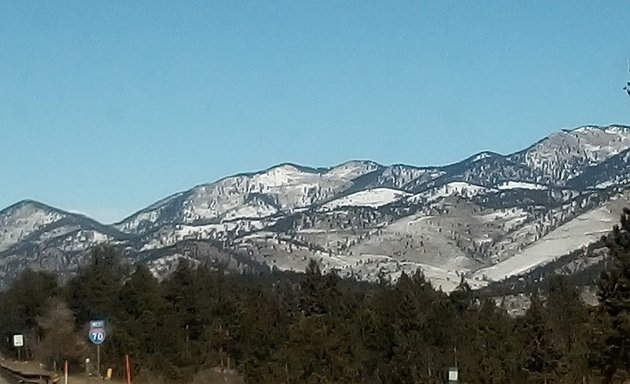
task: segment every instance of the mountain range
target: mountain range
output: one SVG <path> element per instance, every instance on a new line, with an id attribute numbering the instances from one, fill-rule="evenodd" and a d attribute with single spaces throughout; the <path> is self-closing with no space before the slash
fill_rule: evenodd
<path id="1" fill-rule="evenodd" d="M 91 247 L 106 242 L 119 248 L 130 263 L 145 263 L 158 278 L 169 274 L 181 259 L 220 266 L 233 273 L 264 273 L 275 270 L 302 271 L 312 257 L 325 269 L 362 280 L 395 279 L 402 273 L 421 269 L 434 285 L 450 292 L 464 277 L 474 289 L 515 276 L 523 276 L 549 263 L 575 271 L 601 261 L 602 255 L 590 247 L 617 222 L 622 209 L 630 200 L 630 127 L 614 125 L 605 127 L 589 126 L 557 132 L 516 153 L 505 155 L 486 151 L 447 166 L 420 167 L 401 164 L 383 165 L 370 161 L 352 161 L 329 168 L 312 168 L 286 163 L 258 172 L 232 176 L 168 196 L 114 224 L 108 226 L 82 215 L 67 212 L 36 201 L 24 200 L 0 211 L 0 280 L 4 285 L 25 268 L 52 270 L 69 277 L 87 262 Z M 576 252 L 582 250 L 580 261 L 576 262 Z"/>

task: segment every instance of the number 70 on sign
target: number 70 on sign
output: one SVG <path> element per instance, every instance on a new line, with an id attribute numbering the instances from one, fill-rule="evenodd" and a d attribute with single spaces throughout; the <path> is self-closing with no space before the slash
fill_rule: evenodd
<path id="1" fill-rule="evenodd" d="M 90 333 L 90 339 L 95 343 L 102 343 L 105 339 L 105 333 L 103 332 L 94 332 Z"/>

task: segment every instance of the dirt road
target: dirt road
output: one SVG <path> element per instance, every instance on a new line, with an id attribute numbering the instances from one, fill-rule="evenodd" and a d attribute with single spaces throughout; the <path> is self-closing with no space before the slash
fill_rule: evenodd
<path id="1" fill-rule="evenodd" d="M 6 379 L 5 378 L 4 376 L 0 375 L 0 384 L 15 384 L 11 382 Z"/>

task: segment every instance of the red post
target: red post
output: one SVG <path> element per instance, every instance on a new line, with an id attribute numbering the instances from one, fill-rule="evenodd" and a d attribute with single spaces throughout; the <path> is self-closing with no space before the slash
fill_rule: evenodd
<path id="1" fill-rule="evenodd" d="M 126 355 L 125 367 L 126 374 L 127 384 L 131 384 L 131 370 L 129 356 L 130 355 Z"/>

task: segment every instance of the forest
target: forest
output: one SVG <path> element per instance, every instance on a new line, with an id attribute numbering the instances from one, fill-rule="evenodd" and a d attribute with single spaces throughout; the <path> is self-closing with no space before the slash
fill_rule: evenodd
<path id="1" fill-rule="evenodd" d="M 95 350 L 87 338 L 89 320 L 106 320 L 108 337 L 101 347 L 101 367 L 113 367 L 116 376 L 122 375 L 124 356 L 130 355 L 136 382 L 190 383 L 202 371 L 220 366 L 236 370 L 247 383 L 446 383 L 449 368 L 457 367 L 461 383 L 621 383 L 627 376 L 630 347 L 630 210 L 624 210 L 620 223 L 603 239 L 608 249 L 607 263 L 597 283 L 599 306 L 587 306 L 580 298 L 580 289 L 561 276 L 547 278 L 544 285 L 531 293 L 531 305 L 523 317 L 510 317 L 501 303 L 470 289 L 464 281 L 451 295 L 435 289 L 420 272 L 402 276 L 393 283 L 384 277 L 377 283 L 366 283 L 322 273 L 317 263 L 313 260 L 304 274 L 279 273 L 234 275 L 199 264 L 180 262 L 174 273 L 160 281 L 144 266 L 126 263 L 114 247 L 104 245 L 93 249 L 91 262 L 64 283 L 51 272 L 26 270 L 0 296 L 0 346 L 5 356 L 15 356 L 10 337 L 18 332 L 26 336 L 22 357 L 39 361 L 57 370 L 66 359 L 73 371 L 82 371 L 85 357 L 94 358 Z"/>

